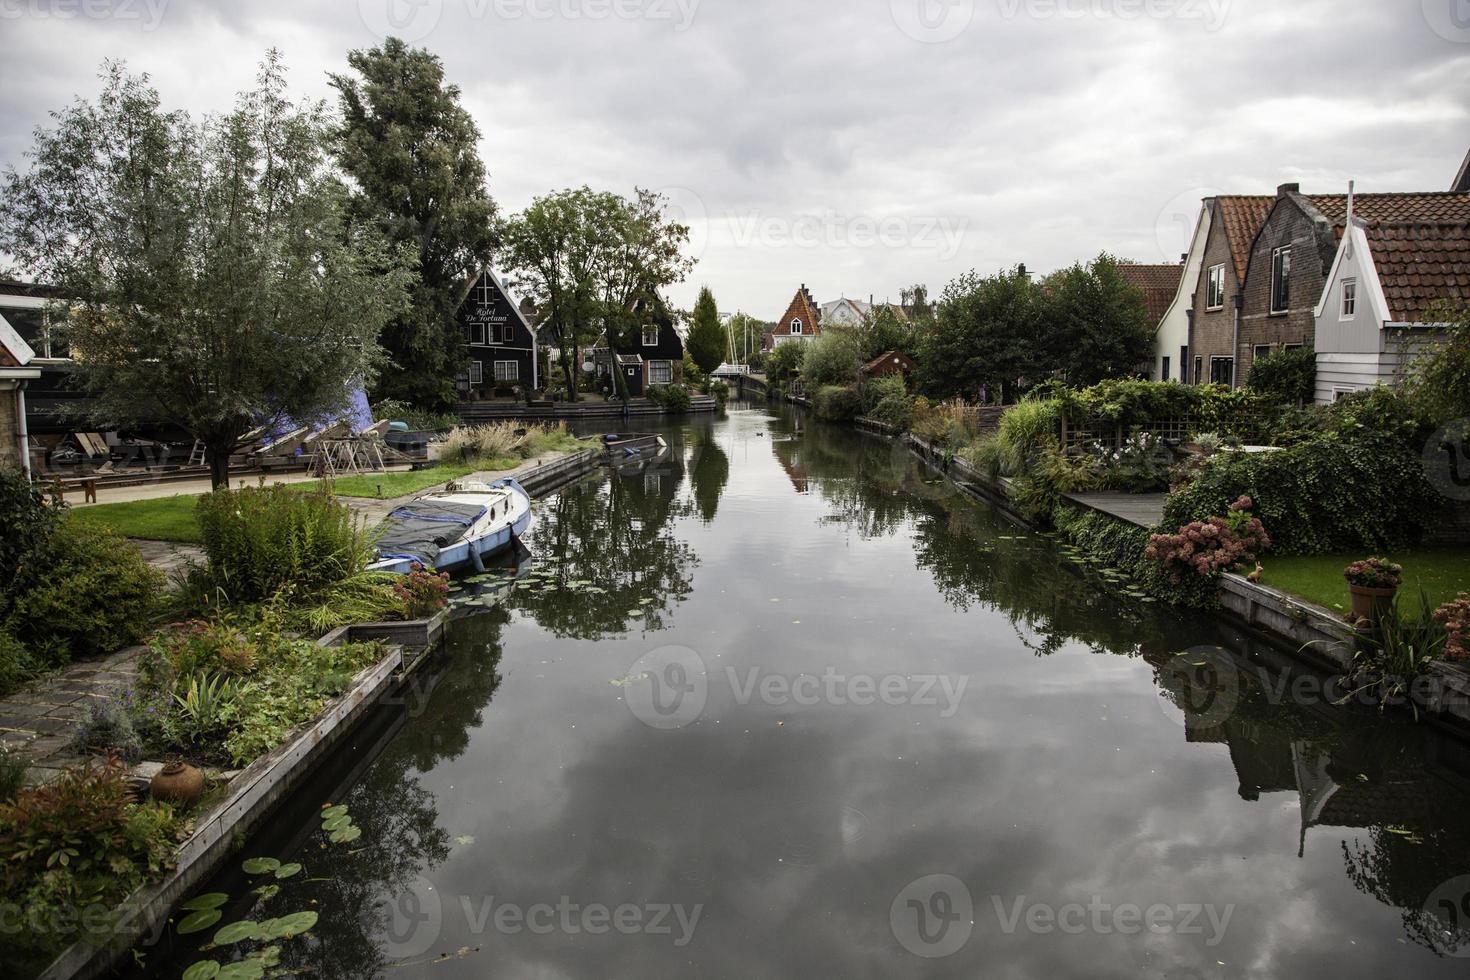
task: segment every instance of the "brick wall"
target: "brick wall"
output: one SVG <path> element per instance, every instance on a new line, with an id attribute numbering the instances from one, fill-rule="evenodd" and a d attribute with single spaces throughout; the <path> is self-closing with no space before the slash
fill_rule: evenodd
<path id="1" fill-rule="evenodd" d="M 19 424 L 16 393 L 13 388 L 0 386 L 0 465 L 9 466 L 18 466 L 21 462 L 18 449 L 19 437 Z"/>
<path id="2" fill-rule="evenodd" d="M 1239 288 L 1237 276 L 1226 231 L 1217 208 L 1206 245 L 1200 275 L 1193 302 L 1194 320 L 1188 379 L 1195 383 L 1194 358 L 1201 358 L 1202 376 L 1199 380 L 1209 382 L 1211 358 L 1231 356 L 1235 325 L 1234 297 Z M 1219 264 L 1224 264 L 1224 306 L 1216 310 L 1208 309 L 1207 295 L 1209 270 Z"/>
<path id="3" fill-rule="evenodd" d="M 1259 234 L 1251 255 L 1247 274 L 1237 363 L 1238 384 L 1247 383 L 1256 346 L 1269 346 L 1273 353 L 1284 345 L 1311 343 L 1315 333 L 1315 307 L 1321 297 L 1326 276 L 1336 251 L 1335 236 L 1325 223 L 1314 221 L 1295 194 L 1287 194 L 1278 202 Z M 1289 245 L 1292 250 L 1289 309 L 1285 314 L 1272 314 L 1271 307 L 1272 268 L 1274 250 Z"/>

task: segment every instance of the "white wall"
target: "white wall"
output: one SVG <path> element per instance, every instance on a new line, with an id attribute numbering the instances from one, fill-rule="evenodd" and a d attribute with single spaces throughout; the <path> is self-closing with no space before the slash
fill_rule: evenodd
<path id="1" fill-rule="evenodd" d="M 1210 208 L 1202 206 L 1176 297 L 1155 331 L 1151 377 L 1157 380 L 1178 380 L 1188 375 L 1181 375 L 1181 370 L 1188 370 L 1188 364 L 1180 365 L 1180 349 L 1188 344 L 1189 316 L 1201 271 L 1206 243 L 1208 239 L 1211 221 Z M 1160 377 L 1163 357 L 1169 358 L 1169 378 Z"/>

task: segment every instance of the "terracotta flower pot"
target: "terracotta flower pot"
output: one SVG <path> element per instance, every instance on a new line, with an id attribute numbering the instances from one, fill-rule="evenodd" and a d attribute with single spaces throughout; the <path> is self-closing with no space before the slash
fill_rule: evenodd
<path id="1" fill-rule="evenodd" d="M 189 805 L 198 801 L 203 795 L 205 784 L 203 772 L 183 761 L 173 761 L 165 765 L 151 780 L 150 790 L 154 798 L 160 801 L 180 805 Z"/>
<path id="2" fill-rule="evenodd" d="M 1393 599 L 1398 588 L 1373 588 L 1360 586 L 1349 583 L 1353 617 L 1356 622 L 1366 620 L 1371 624 L 1376 624 L 1391 608 Z"/>

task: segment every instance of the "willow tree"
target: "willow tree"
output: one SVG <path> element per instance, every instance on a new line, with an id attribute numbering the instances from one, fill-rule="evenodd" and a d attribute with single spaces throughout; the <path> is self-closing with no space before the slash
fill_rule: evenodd
<path id="1" fill-rule="evenodd" d="M 290 102 L 279 56 L 272 50 L 262 65 L 255 90 L 240 95 L 233 111 L 195 123 L 183 112 L 164 112 L 147 76 L 129 75 L 120 63 L 104 64 L 102 93 L 96 104 L 80 100 L 53 115 L 55 128 L 37 130 L 27 173 L 8 171 L 0 198 L 0 247 L 67 298 L 66 332 L 82 382 L 92 397 L 87 412 L 92 423 L 111 428 L 150 421 L 173 421 L 203 443 L 215 487 L 226 484 L 229 459 L 250 431 L 292 419 L 302 423 L 342 412 L 379 362 L 378 332 L 404 301 L 409 266 L 374 229 L 345 222 L 346 193 L 327 159 L 328 121 L 322 104 Z"/>

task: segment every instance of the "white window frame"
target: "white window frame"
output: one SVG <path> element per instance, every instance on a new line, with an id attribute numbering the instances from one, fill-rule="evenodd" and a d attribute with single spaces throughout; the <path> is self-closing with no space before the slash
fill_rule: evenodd
<path id="1" fill-rule="evenodd" d="M 657 325 L 649 324 L 642 325 L 642 346 L 647 347 L 657 347 L 659 340 L 659 329 Z"/>
<path id="2" fill-rule="evenodd" d="M 1210 267 L 1207 273 L 1206 304 L 1206 310 L 1216 310 L 1223 309 L 1225 303 L 1224 274 L 1226 266 L 1222 263 Z"/>
<path id="3" fill-rule="evenodd" d="M 469 363 L 469 383 L 472 385 L 483 383 L 483 362 L 478 360 L 474 360 Z"/>
<path id="4" fill-rule="evenodd" d="M 484 346 L 486 343 L 486 325 L 483 323 L 471 323 L 468 343 L 472 346 Z"/>
<path id="5" fill-rule="evenodd" d="M 1354 277 L 1342 280 L 1342 300 L 1340 312 L 1340 320 L 1355 320 L 1357 300 L 1357 281 Z"/>
<path id="6" fill-rule="evenodd" d="M 672 362 L 669 360 L 648 360 L 648 382 L 650 385 L 659 384 L 673 384 L 673 373 Z M 662 381 L 655 376 L 655 369 L 661 369 L 668 374 Z"/>
<path id="7" fill-rule="evenodd" d="M 1290 309 L 1290 286 L 1292 245 L 1276 247 L 1272 252 L 1269 305 L 1271 315 L 1277 315 L 1288 313 Z M 1278 294 L 1284 290 L 1286 294 L 1286 305 L 1278 306 Z"/>
<path id="8" fill-rule="evenodd" d="M 1273 345 L 1269 344 L 1260 344 L 1253 347 L 1253 362 L 1268 356 L 1273 352 Z"/>
<path id="9" fill-rule="evenodd" d="M 494 381 L 498 383 L 506 381 L 519 381 L 519 362 L 515 360 L 495 360 L 493 364 Z"/>
<path id="10" fill-rule="evenodd" d="M 803 334 L 803 321 L 799 318 L 793 318 L 790 324 L 790 331 L 791 335 L 796 336 Z"/>

